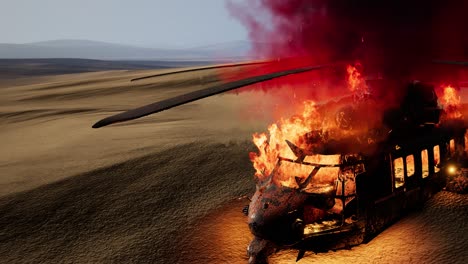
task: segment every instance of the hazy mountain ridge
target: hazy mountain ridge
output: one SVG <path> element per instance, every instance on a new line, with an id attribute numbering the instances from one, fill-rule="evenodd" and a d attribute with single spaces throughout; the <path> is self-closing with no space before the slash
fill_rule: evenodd
<path id="1" fill-rule="evenodd" d="M 61 58 L 43 59 L 40 58 L 36 59 L 0 59 L 0 79 L 8 79 L 26 76 L 36 76 L 74 73 L 112 70 L 125 70 L 148 69 L 173 68 L 182 67 L 188 67 L 213 64 L 214 63 L 220 63 L 220 61 L 213 62 L 206 60 L 191 60 L 187 61 L 179 60 L 166 61 L 160 60 L 106 60 L 84 59 L 73 59 Z"/>
<path id="2" fill-rule="evenodd" d="M 251 45 L 246 41 L 237 41 L 210 45 L 199 47 L 182 49 L 154 48 L 141 47 L 128 45 L 86 40 L 64 40 L 55 40 L 21 44 L 12 44 L 0 43 L 0 58 L 5 59 L 24 59 L 28 58 L 32 59 L 43 58 L 77 58 L 107 60 L 158 60 L 162 59 L 169 60 L 212 60 L 232 58 L 237 58 L 241 59 L 246 58 Z"/>

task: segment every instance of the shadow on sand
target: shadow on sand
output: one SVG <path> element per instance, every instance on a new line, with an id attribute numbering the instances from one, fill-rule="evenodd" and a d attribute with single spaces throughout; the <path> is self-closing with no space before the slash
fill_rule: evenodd
<path id="1" fill-rule="evenodd" d="M 15 194 L 0 199 L 0 255 L 5 263 L 30 262 L 132 262 L 175 263 L 189 260 L 194 237 L 190 234 L 195 233 L 203 239 L 203 235 L 195 224 L 209 213 L 239 196 L 252 193 L 254 186 L 252 178 L 253 170 L 247 154 L 253 149 L 250 142 L 219 144 L 202 142 L 197 142 L 178 146 L 161 153 L 157 153 L 79 175 L 29 191 Z M 235 211 L 241 211 L 241 204 Z"/>

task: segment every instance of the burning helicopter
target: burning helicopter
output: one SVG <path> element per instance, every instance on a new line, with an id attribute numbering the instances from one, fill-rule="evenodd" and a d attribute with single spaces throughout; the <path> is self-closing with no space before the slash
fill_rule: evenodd
<path id="1" fill-rule="evenodd" d="M 280 153 L 265 134 L 254 136 L 254 142 L 259 149 L 259 153 L 250 154 L 256 171 L 256 190 L 249 205 L 244 209 L 249 227 L 255 238 L 248 247 L 249 263 L 267 263 L 268 257 L 275 249 L 289 247 L 299 249 L 297 260 L 302 258 L 306 250 L 317 252 L 354 246 L 369 240 L 407 211 L 420 206 L 444 185 L 445 174 L 453 169 L 448 165 L 464 151 L 466 127 L 461 119 L 447 117 L 439 106 L 438 99 L 433 86 L 419 82 L 411 82 L 405 86 L 404 92 L 391 108 L 378 108 L 387 98 L 380 93 L 383 87 L 396 84 L 381 80 L 368 80 L 366 89 L 347 97 L 320 105 L 306 102 L 303 122 L 316 122 L 311 126 L 317 129 L 302 132 L 294 141 L 282 136 L 277 138 L 285 146 Z M 138 118 L 210 96 L 257 83 L 294 74 L 337 66 L 337 64 L 295 68 L 256 76 L 222 84 L 168 99 L 105 118 L 94 124 L 93 129 Z M 315 113 L 322 113 L 322 118 L 316 118 Z M 372 111 L 380 113 L 374 116 L 368 114 Z M 276 129 L 270 126 L 270 133 Z"/>

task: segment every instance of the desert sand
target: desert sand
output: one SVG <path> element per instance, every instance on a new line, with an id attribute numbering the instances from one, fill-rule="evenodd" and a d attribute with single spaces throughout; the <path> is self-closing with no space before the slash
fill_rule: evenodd
<path id="1" fill-rule="evenodd" d="M 247 154 L 255 149 L 250 140 L 253 132 L 264 132 L 273 119 L 260 107 L 270 102 L 268 95 L 253 92 L 224 94 L 205 99 L 140 119 L 93 130 L 90 125 L 109 115 L 219 83 L 216 70 L 171 75 L 134 82 L 129 79 L 171 70 L 127 70 L 19 78 L 0 82 L 0 136 L 1 140 L 0 167 L 0 263 L 246 263 L 246 248 L 251 237 L 241 208 L 249 202 L 242 196 L 250 196 L 255 189 L 253 175 L 254 171 Z M 400 220 L 368 243 L 348 250 L 316 254 L 309 251 L 299 263 L 465 263 L 468 258 L 468 196 L 441 191 L 421 209 Z M 297 251 L 289 250 L 279 252 L 271 257 L 271 263 L 295 263 Z"/>

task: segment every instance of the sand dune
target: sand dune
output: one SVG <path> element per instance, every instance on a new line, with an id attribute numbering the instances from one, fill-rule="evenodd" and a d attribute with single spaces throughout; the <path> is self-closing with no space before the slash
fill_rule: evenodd
<path id="1" fill-rule="evenodd" d="M 246 199 L 236 199 L 254 192 L 253 171 L 247 152 L 254 150 L 249 138 L 253 132 L 263 131 L 271 121 L 268 113 L 248 112 L 250 106 L 269 102 L 267 95 L 253 93 L 231 94 L 209 98 L 148 117 L 95 130 L 90 127 L 95 121 L 118 112 L 218 83 L 215 70 L 163 77 L 131 83 L 130 79 L 157 73 L 157 71 L 113 71 L 18 79 L 16 84 L 10 81 L 0 84 L 0 137 L 3 141 L 0 156 L 0 262 L 7 263 L 97 263 L 120 262 L 151 263 L 246 263 L 245 249 L 251 237 L 241 211 Z M 464 263 L 468 256 L 468 227 L 466 223 L 468 212 L 468 196 L 441 192 L 420 211 L 412 214 L 392 226 L 367 244 L 348 250 L 315 255 L 309 252 L 299 263 Z M 296 251 L 282 251 L 272 257 L 272 263 L 294 263 Z"/>
<path id="2" fill-rule="evenodd" d="M 26 192 L 5 197 L 0 202 L 1 243 L 0 254 L 6 263 L 19 262 L 95 262 L 122 261 L 169 263 L 177 263 L 180 255 L 176 253 L 179 247 L 193 239 L 190 234 L 197 228 L 197 219 L 222 206 L 224 202 L 252 191 L 251 176 L 253 172 L 244 154 L 250 149 L 250 144 L 216 144 L 205 142 L 198 142 L 179 146 L 82 174 Z M 239 209 L 237 214 L 242 215 Z"/>
<path id="3" fill-rule="evenodd" d="M 0 107 L 0 123 L 2 127 L 0 134 L 4 151 L 0 152 L 0 172 L 2 176 L 0 180 L 0 196 L 33 188 L 47 183 L 91 170 L 155 152 L 177 145 L 200 140 L 216 140 L 223 142 L 234 140 L 248 140 L 253 131 L 261 129 L 265 124 L 250 121 L 242 123 L 237 108 L 245 102 L 235 95 L 219 96 L 183 106 L 160 114 L 131 122 L 97 130 L 91 129 L 91 125 L 100 119 L 109 115 L 210 85 L 216 84 L 218 81 L 213 70 L 195 74 L 185 74 L 181 76 L 169 76 L 147 81 L 129 82 L 131 78 L 152 74 L 158 71 L 115 71 L 54 76 L 47 79 L 37 78 L 37 83 L 14 86 L 6 85 L 1 88 Z"/>

